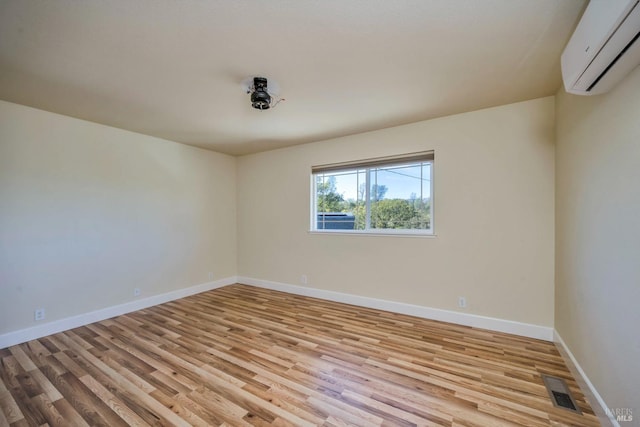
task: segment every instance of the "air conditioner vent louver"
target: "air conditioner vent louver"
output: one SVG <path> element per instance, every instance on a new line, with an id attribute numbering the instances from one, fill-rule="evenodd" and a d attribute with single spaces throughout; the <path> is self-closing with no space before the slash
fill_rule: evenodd
<path id="1" fill-rule="evenodd" d="M 596 79 L 588 88 L 587 91 L 591 91 L 618 61 L 634 44 L 640 36 L 640 31 L 634 37 L 606 68 Z"/>

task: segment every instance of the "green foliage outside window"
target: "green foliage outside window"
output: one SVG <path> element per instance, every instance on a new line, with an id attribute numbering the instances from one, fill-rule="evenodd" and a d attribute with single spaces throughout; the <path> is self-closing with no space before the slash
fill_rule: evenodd
<path id="1" fill-rule="evenodd" d="M 385 185 L 373 185 L 370 192 L 371 204 L 370 228 L 375 229 L 429 229 L 431 217 L 430 212 L 430 201 L 417 199 L 413 194 L 411 199 L 384 199 L 387 189 Z M 329 177 L 324 181 L 319 179 L 316 184 L 317 198 L 317 213 L 335 213 L 339 212 L 353 214 L 355 218 L 355 230 L 364 230 L 366 226 L 366 204 L 364 200 L 364 185 L 359 190 L 358 200 L 345 200 L 343 196 L 336 191 L 335 177 Z"/>

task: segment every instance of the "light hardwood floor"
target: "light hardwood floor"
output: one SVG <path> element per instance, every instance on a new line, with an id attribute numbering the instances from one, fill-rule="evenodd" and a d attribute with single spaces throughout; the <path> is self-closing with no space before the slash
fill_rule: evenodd
<path id="1" fill-rule="evenodd" d="M 0 425 L 19 426 L 146 425 L 307 426 L 407 426 L 411 425 L 456 426 L 556 425 L 591 426 L 600 425 L 552 343 L 240 285 L 233 285 L 0 350 Z M 544 373 L 565 378 L 584 415 L 579 415 L 552 406 L 540 375 Z"/>

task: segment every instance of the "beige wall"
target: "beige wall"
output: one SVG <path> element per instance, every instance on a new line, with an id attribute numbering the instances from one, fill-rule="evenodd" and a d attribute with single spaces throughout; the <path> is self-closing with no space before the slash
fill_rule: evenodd
<path id="1" fill-rule="evenodd" d="M 640 417 L 640 134 L 640 67 L 610 93 L 594 97 L 577 97 L 560 91 L 557 96 L 556 203 L 556 328 L 600 394 L 611 408 L 633 408 L 634 421 Z"/>
<path id="2" fill-rule="evenodd" d="M 240 157 L 238 163 L 238 271 L 241 276 L 299 285 L 302 274 L 308 275 L 309 287 L 457 311 L 457 296 L 464 296 L 469 300 L 465 312 L 545 326 L 553 326 L 554 219 L 554 98 L 549 97 L 394 128 Z M 435 238 L 310 234 L 310 167 L 314 165 L 403 153 L 435 149 Z"/>
<path id="3" fill-rule="evenodd" d="M 215 279 L 236 275 L 236 217 L 235 158 L 167 141 L 0 101 L 0 334 L 35 325 L 33 318 L 35 308 L 44 307 L 49 321 L 132 301 L 134 287 L 141 288 L 143 297 L 208 282 L 208 273 L 213 271 Z"/>

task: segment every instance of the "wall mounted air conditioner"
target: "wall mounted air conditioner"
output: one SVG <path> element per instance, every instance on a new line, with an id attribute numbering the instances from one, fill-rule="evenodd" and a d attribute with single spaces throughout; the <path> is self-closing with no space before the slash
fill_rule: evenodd
<path id="1" fill-rule="evenodd" d="M 567 92 L 582 95 L 594 95 L 608 91 L 640 63 L 640 0 L 591 0 L 561 57 L 561 65 L 564 85 Z"/>

